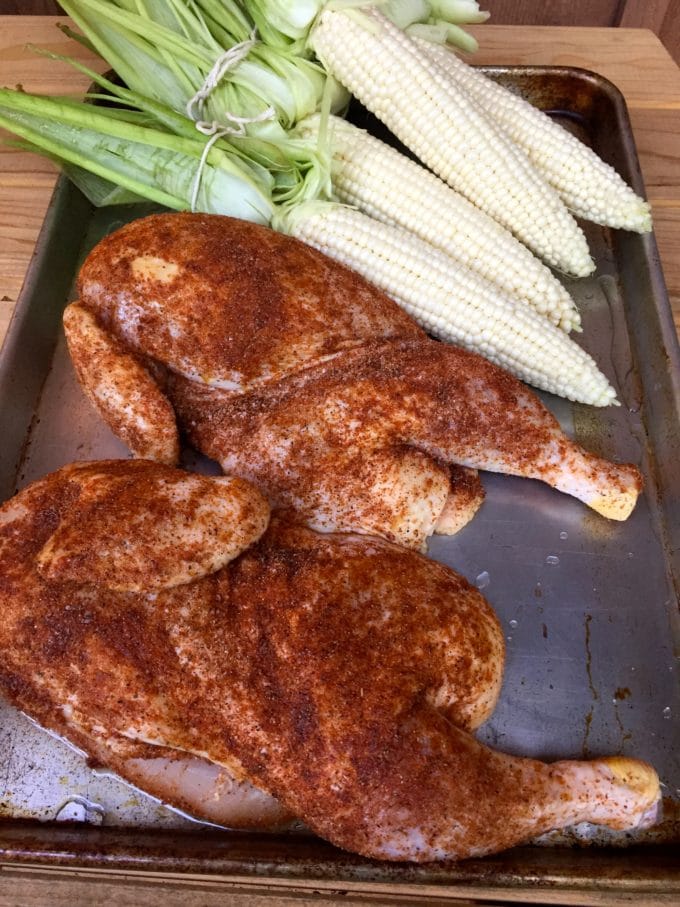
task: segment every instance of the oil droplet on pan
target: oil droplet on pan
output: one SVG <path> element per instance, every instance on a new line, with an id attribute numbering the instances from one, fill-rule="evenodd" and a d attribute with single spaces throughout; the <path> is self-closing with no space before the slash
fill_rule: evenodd
<path id="1" fill-rule="evenodd" d="M 490 574 L 486 571 L 482 571 L 476 578 L 475 583 L 478 589 L 482 589 L 487 587 L 490 583 Z"/>

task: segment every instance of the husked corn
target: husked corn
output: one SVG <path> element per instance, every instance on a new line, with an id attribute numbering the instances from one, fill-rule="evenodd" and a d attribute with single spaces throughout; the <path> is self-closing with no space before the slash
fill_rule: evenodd
<path id="1" fill-rule="evenodd" d="M 333 190 L 340 201 L 355 206 L 368 215 L 385 223 L 403 227 L 440 249 L 496 286 L 509 296 L 519 299 L 567 331 L 580 328 L 580 314 L 568 292 L 547 267 L 508 231 L 429 171 L 365 131 L 338 117 L 331 117 L 329 126 L 333 159 Z M 316 136 L 320 117 L 312 116 L 298 125 L 297 132 L 306 137 Z"/>
<path id="2" fill-rule="evenodd" d="M 453 82 L 477 102 L 527 155 L 535 166 L 556 190 L 570 210 L 582 218 L 601 224 L 642 233 L 652 230 L 650 205 L 633 191 L 615 170 L 583 143 L 542 111 L 465 63 L 446 47 L 416 37 L 415 42 L 427 56 L 447 73 Z"/>
<path id="3" fill-rule="evenodd" d="M 595 270 L 584 235 L 553 188 L 539 176 L 524 153 L 515 146 L 493 125 L 480 108 L 456 87 L 446 73 L 407 36 L 374 7 L 360 10 L 324 10 L 310 37 L 314 50 L 328 70 L 347 88 L 435 173 L 509 230 L 549 265 L 575 276 L 585 276 Z"/>

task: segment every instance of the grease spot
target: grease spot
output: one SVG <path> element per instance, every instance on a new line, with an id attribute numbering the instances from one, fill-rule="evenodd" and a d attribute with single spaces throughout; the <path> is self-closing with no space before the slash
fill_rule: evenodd
<path id="1" fill-rule="evenodd" d="M 486 571 L 482 571 L 476 578 L 475 583 L 478 589 L 483 589 L 487 587 L 490 583 L 490 574 Z"/>

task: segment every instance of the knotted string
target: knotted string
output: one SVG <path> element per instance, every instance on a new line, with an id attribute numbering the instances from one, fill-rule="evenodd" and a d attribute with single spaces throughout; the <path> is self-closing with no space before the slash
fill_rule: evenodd
<path id="1" fill-rule="evenodd" d="M 220 55 L 206 77 L 204 83 L 187 103 L 186 110 L 187 116 L 194 121 L 196 129 L 204 135 L 210 137 L 202 153 L 197 170 L 192 183 L 191 200 L 191 212 L 195 211 L 202 176 L 209 153 L 214 144 L 222 137 L 229 135 L 246 135 L 246 125 L 266 121 L 276 116 L 276 110 L 270 105 L 261 113 L 253 117 L 239 117 L 226 112 L 221 119 L 228 122 L 209 121 L 203 120 L 205 103 L 224 76 L 246 57 L 256 42 L 256 32 L 254 28 L 249 39 L 235 45 Z"/>
<path id="2" fill-rule="evenodd" d="M 186 109 L 187 116 L 195 122 L 202 120 L 205 102 L 224 76 L 247 56 L 256 42 L 256 31 L 254 28 L 248 39 L 235 45 L 220 55 L 206 77 L 205 81 L 192 98 L 187 102 Z M 197 106 L 197 113 L 193 110 Z"/>

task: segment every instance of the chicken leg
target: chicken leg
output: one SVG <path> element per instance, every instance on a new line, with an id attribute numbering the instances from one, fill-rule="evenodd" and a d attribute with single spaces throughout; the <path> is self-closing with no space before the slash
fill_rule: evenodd
<path id="1" fill-rule="evenodd" d="M 267 386 L 237 396 L 206 394 L 194 384 L 173 376 L 169 391 L 173 404 L 193 443 L 220 462 L 227 473 L 242 475 L 260 486 L 277 506 L 291 506 L 316 528 L 366 528 L 366 510 L 379 513 L 385 535 L 385 508 L 395 514 L 408 494 L 405 482 L 388 480 L 406 453 L 420 452 L 430 464 L 451 463 L 540 480 L 577 497 L 608 518 L 626 519 L 641 489 L 640 473 L 634 466 L 614 464 L 587 452 L 565 436 L 555 419 L 521 382 L 480 357 L 455 347 L 424 340 L 365 345 Z M 415 526 L 398 516 L 392 538 L 415 548 L 431 530 L 430 525 Z M 410 502 L 424 500 L 422 489 L 416 487 Z"/>

